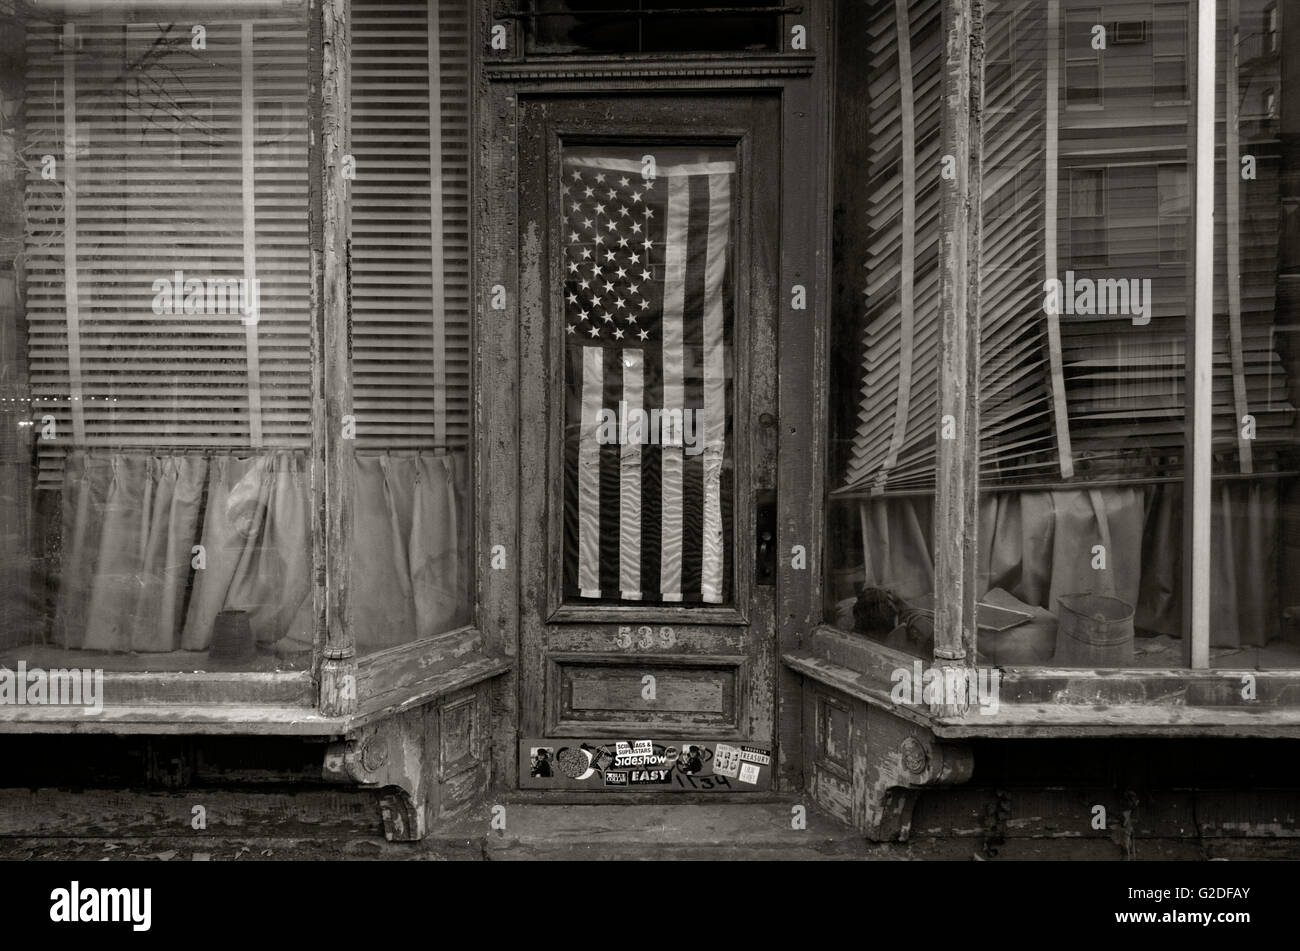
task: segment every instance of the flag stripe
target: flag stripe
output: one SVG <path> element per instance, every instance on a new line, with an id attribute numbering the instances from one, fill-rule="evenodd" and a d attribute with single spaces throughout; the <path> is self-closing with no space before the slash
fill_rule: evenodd
<path id="1" fill-rule="evenodd" d="M 601 597 L 599 573 L 600 531 L 600 447 L 597 440 L 604 380 L 603 363 L 603 349 L 599 347 L 583 347 L 581 428 L 579 444 L 578 473 L 579 516 L 578 533 L 578 583 L 582 597 L 597 598 Z"/>
<path id="2" fill-rule="evenodd" d="M 646 434 L 646 422 L 634 415 L 643 411 L 643 382 L 644 354 L 640 349 L 630 348 L 623 351 L 623 417 L 626 434 L 621 446 L 619 507 L 620 519 L 620 591 L 623 599 L 640 600 L 642 596 L 641 582 L 642 440 Z"/>
<path id="3" fill-rule="evenodd" d="M 689 178 L 679 176 L 668 179 L 667 230 L 665 240 L 664 287 L 662 328 L 664 408 L 670 412 L 684 409 L 684 378 L 685 368 L 684 329 L 686 249 L 689 221 Z M 661 447 L 662 478 L 661 483 L 662 500 L 661 597 L 667 601 L 682 601 L 683 462 L 684 458 L 679 431 Z"/>
<path id="4" fill-rule="evenodd" d="M 707 176 L 694 176 L 689 179 L 689 217 L 687 239 L 686 287 L 683 332 L 686 367 L 683 398 L 684 414 L 690 433 L 683 464 L 682 590 L 697 599 L 701 590 L 703 555 L 702 537 L 704 528 L 704 478 L 700 439 L 704 397 L 703 360 L 704 337 L 703 316 L 706 304 L 706 271 L 710 182 Z"/>
<path id="5" fill-rule="evenodd" d="M 709 177 L 709 206 L 703 325 L 703 371 L 704 383 L 703 456 L 704 525 L 702 535 L 703 561 L 700 591 L 704 601 L 714 603 L 722 602 L 724 545 L 722 514 L 721 487 L 726 425 L 726 379 L 724 325 L 724 280 L 729 253 L 730 221 L 730 176 L 722 174 Z"/>
<path id="6" fill-rule="evenodd" d="M 661 478 L 663 469 L 661 448 L 657 445 L 642 455 L 642 511 L 641 516 L 642 538 L 642 591 L 651 597 L 660 598 L 661 578 L 662 521 L 660 515 L 662 508 Z M 643 396 L 647 407 L 663 407 L 663 385 L 660 361 L 657 365 L 647 362 L 643 385 Z"/>
<path id="7" fill-rule="evenodd" d="M 616 597 L 620 587 L 620 465 L 621 447 L 618 441 L 617 411 L 623 392 L 621 351 L 611 348 L 597 348 L 602 355 L 604 382 L 602 408 L 611 420 L 606 424 L 600 448 L 600 586 L 603 597 Z"/>

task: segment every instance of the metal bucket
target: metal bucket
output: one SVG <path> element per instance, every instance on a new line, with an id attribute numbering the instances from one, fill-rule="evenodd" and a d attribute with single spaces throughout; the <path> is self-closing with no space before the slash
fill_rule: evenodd
<path id="1" fill-rule="evenodd" d="M 209 665 L 215 668 L 229 668 L 249 661 L 256 657 L 256 648 L 248 614 L 241 610 L 223 610 L 217 614 L 213 626 L 213 634 L 208 656 Z"/>
<path id="2" fill-rule="evenodd" d="M 1109 668 L 1132 666 L 1134 652 L 1134 607 L 1117 598 L 1090 593 L 1062 595 L 1058 600 L 1058 630 L 1053 663 L 1060 666 Z"/>

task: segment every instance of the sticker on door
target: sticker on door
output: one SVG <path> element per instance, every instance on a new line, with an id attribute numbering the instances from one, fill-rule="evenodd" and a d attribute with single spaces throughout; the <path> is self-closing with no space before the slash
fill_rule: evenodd
<path id="1" fill-rule="evenodd" d="M 771 753 L 767 747 L 685 739 L 667 740 L 632 738 L 623 740 L 591 739 L 523 739 L 519 747 L 521 787 L 528 789 L 661 792 L 727 792 L 768 790 L 771 782 Z"/>

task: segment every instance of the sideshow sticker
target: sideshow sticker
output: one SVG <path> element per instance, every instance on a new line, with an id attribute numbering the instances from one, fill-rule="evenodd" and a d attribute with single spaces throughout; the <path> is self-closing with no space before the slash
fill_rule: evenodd
<path id="1" fill-rule="evenodd" d="M 701 741 L 670 737 L 666 739 L 521 739 L 518 750 L 519 779 L 521 788 L 543 790 L 629 791 L 698 793 L 765 790 L 771 787 L 770 757 L 765 749 L 732 742 Z M 768 762 L 749 762 L 761 758 Z"/>
<path id="2" fill-rule="evenodd" d="M 741 761 L 741 750 L 735 746 L 719 743 L 715 749 L 713 764 L 713 774 L 736 779 Z"/>
<path id="3" fill-rule="evenodd" d="M 636 767 L 643 767 L 666 766 L 671 762 L 662 747 L 660 751 L 651 750 L 644 753 L 631 752 L 626 754 L 616 753 L 613 759 L 612 768 L 621 769 Z"/>

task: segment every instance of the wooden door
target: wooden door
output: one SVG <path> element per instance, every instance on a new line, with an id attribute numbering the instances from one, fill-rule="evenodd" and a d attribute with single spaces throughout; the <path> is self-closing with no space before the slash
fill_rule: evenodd
<path id="1" fill-rule="evenodd" d="M 748 94 L 524 98 L 519 149 L 521 512 L 520 775 L 522 788 L 625 793 L 760 791 L 771 787 L 776 679 L 774 588 L 776 405 L 775 333 L 780 191 L 780 98 Z"/>

